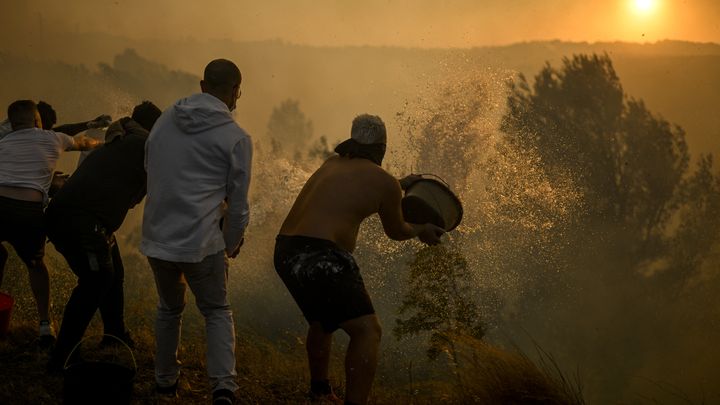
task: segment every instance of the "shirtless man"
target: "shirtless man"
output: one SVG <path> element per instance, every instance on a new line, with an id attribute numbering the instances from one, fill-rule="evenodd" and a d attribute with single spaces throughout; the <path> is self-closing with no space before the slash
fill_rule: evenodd
<path id="1" fill-rule="evenodd" d="M 276 241 L 274 261 L 276 270 L 302 311 L 309 324 L 306 344 L 311 376 L 310 396 L 314 399 L 341 402 L 332 392 L 328 379 L 328 371 L 332 335 L 338 328 L 344 330 L 350 337 L 345 366 L 346 380 L 346 404 L 366 404 L 376 369 L 381 328 L 358 268 L 352 256 L 361 222 L 371 215 L 378 213 L 387 236 L 394 240 L 405 240 L 417 237 L 423 242 L 432 245 L 439 243 L 444 230 L 432 224 L 411 224 L 404 221 L 401 209 L 402 192 L 400 182 L 380 167 L 385 152 L 386 138 L 385 125 L 378 116 L 360 115 L 353 120 L 350 139 L 340 144 L 335 150 L 340 155 L 329 158 L 310 178 L 301 191 L 282 226 Z"/>

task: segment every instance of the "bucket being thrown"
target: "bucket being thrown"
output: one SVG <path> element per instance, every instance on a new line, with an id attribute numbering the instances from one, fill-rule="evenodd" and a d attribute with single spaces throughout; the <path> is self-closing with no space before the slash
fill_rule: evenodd
<path id="1" fill-rule="evenodd" d="M 14 301 L 13 297 L 7 294 L 0 292 L 0 338 L 6 338 L 9 328 L 12 310 L 14 305 Z"/>
<path id="2" fill-rule="evenodd" d="M 463 209 L 460 200 L 451 190 L 448 184 L 438 176 L 428 174 L 419 175 L 406 189 L 401 204 L 404 218 L 407 222 L 419 224 L 424 223 L 431 223 L 449 231 L 453 230 L 460 224 L 463 214 Z"/>

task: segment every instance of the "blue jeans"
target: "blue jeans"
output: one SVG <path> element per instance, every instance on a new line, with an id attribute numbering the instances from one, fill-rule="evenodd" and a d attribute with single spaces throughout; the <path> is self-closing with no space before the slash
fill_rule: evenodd
<path id="1" fill-rule="evenodd" d="M 156 341 L 155 374 L 157 384 L 162 387 L 172 386 L 179 379 L 180 363 L 177 356 L 181 331 L 182 314 L 186 303 L 185 293 L 188 285 L 194 295 L 197 307 L 205 319 L 207 342 L 207 370 L 212 390 L 227 389 L 233 391 L 237 390 L 235 363 L 235 334 L 232 314 L 227 299 L 227 275 L 228 263 L 224 251 L 205 257 L 200 263 L 187 263 L 171 262 L 149 257 L 148 261 L 153 271 L 159 299 L 156 322 Z"/>

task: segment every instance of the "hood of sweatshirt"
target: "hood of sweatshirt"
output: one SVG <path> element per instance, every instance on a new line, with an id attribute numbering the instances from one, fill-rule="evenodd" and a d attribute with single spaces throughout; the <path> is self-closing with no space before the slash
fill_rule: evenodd
<path id="1" fill-rule="evenodd" d="M 206 131 L 210 129 L 230 123 L 234 121 L 229 109 L 221 100 L 209 94 L 203 93 L 199 93 L 180 100 L 173 106 L 174 120 L 179 129 L 188 134 L 194 134 Z"/>

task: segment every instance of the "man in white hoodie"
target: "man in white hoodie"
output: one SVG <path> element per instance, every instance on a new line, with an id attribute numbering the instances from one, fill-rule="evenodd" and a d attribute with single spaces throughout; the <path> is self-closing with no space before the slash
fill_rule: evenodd
<path id="1" fill-rule="evenodd" d="M 241 74 L 236 65 L 229 60 L 219 59 L 207 64 L 201 84 L 202 92 L 180 100 L 162 114 L 151 131 L 146 146 L 147 195 L 143 221 L 143 238 L 139 249 L 147 256 L 154 273 L 159 300 L 156 328 L 155 374 L 158 393 L 175 396 L 180 369 L 177 357 L 182 315 L 185 304 L 185 291 L 189 285 L 195 297 L 197 305 L 205 319 L 207 338 L 207 369 L 215 403 L 233 403 L 236 384 L 234 323 L 227 299 L 227 281 L 228 259 L 237 257 L 249 219 L 248 198 L 252 152 L 250 136 L 235 123 L 231 114 L 240 95 Z"/>

